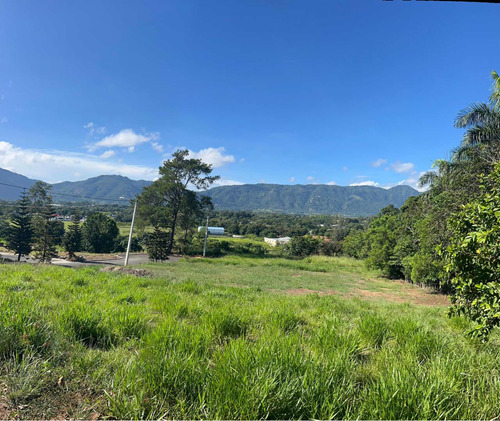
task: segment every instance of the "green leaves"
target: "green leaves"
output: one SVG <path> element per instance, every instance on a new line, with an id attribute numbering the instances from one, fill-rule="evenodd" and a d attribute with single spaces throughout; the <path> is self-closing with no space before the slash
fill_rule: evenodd
<path id="1" fill-rule="evenodd" d="M 210 176 L 212 169 L 211 165 L 205 163 L 198 159 L 189 158 L 189 150 L 178 150 L 172 154 L 172 159 L 165 161 L 159 169 L 161 177 L 149 186 L 144 188 L 138 199 L 139 216 L 143 221 L 151 224 L 156 228 L 169 228 L 169 237 L 167 243 L 159 242 L 164 245 L 166 255 L 170 254 L 173 246 L 176 228 L 180 222 L 187 236 L 187 230 L 195 224 L 192 218 L 198 219 L 203 209 L 211 208 L 211 203 L 208 199 L 204 199 L 187 189 L 192 186 L 198 189 L 205 189 L 221 177 L 217 176 Z M 154 255 L 159 254 L 155 251 Z"/>
<path id="2" fill-rule="evenodd" d="M 451 240 L 451 245 L 444 254 L 447 260 L 446 270 L 450 274 L 452 283 L 457 291 L 452 298 L 453 305 L 449 314 L 464 315 L 478 324 L 470 334 L 486 340 L 492 329 L 500 324 L 500 290 L 498 281 L 500 274 L 500 164 L 497 164 L 494 171 L 487 177 L 481 187 L 482 193 L 478 200 L 467 205 L 450 220 L 450 226 L 454 234 Z"/>

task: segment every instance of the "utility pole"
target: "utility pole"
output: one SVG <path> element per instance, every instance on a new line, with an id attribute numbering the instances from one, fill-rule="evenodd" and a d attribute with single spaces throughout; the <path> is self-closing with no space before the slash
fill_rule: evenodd
<path id="1" fill-rule="evenodd" d="M 207 215 L 206 227 L 205 234 L 204 242 L 203 253 L 203 257 L 205 257 L 206 253 L 207 240 L 208 234 L 208 228 L 209 216 Z"/>
<path id="2" fill-rule="evenodd" d="M 130 251 L 132 238 L 134 225 L 136 213 L 137 203 L 137 198 L 135 201 L 132 219 L 131 225 L 128 242 L 124 266 L 127 266 L 128 264 Z"/>

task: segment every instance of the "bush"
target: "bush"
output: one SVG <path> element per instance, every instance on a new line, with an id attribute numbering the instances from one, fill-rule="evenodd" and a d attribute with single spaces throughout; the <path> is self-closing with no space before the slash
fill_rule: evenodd
<path id="1" fill-rule="evenodd" d="M 95 253 L 108 253 L 112 252 L 115 246 L 117 238 L 119 234 L 119 230 L 114 220 L 105 214 L 100 212 L 96 212 L 89 217 L 84 223 L 82 227 L 83 242 L 84 250 Z"/>
<path id="2" fill-rule="evenodd" d="M 128 236 L 119 236 L 116 240 L 114 247 L 113 252 L 124 252 L 127 250 L 128 242 Z M 130 252 L 140 252 L 144 249 L 140 243 L 139 239 L 135 237 L 132 237 Z"/>
<path id="3" fill-rule="evenodd" d="M 337 256 L 341 254 L 342 250 L 342 245 L 340 241 L 332 240 L 326 241 L 328 240 L 323 240 L 320 245 L 320 252 L 322 255 L 329 256 Z"/>
<path id="4" fill-rule="evenodd" d="M 314 254 L 318 254 L 320 246 L 320 240 L 309 236 L 305 236 L 303 237 L 294 237 L 283 247 L 283 251 L 285 255 L 292 257 L 304 257 L 309 256 Z"/>
<path id="5" fill-rule="evenodd" d="M 448 262 L 446 269 L 452 277 L 451 283 L 457 290 L 452 298 L 453 305 L 450 314 L 457 315 L 464 315 L 471 320 L 477 323 L 477 327 L 471 334 L 486 339 L 493 328 L 500 325 L 500 290 L 498 281 L 500 277 L 500 205 L 500 164 L 497 164 L 494 171 L 486 178 L 481 186 L 482 193 L 478 200 L 468 204 L 456 215 L 450 219 L 450 226 L 453 233 L 451 244 L 444 254 Z"/>

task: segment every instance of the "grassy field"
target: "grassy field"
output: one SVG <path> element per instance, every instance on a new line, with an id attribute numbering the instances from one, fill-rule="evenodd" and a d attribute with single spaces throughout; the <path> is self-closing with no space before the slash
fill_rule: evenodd
<path id="1" fill-rule="evenodd" d="M 303 418 L 386 419 L 493 419 L 500 415 L 499 337 L 496 333 L 488 344 L 475 343 L 464 334 L 471 326 L 462 319 L 445 317 L 447 299 L 402 282 L 386 280 L 365 269 L 361 262 L 345 258 L 312 258 L 296 261 L 273 258 L 254 259 L 230 256 L 219 259 L 186 259 L 177 263 L 149 264 L 130 274 L 93 267 L 75 270 L 55 267 L 5 264 L 0 267 L 0 418 L 136 418 L 273 419 Z"/>

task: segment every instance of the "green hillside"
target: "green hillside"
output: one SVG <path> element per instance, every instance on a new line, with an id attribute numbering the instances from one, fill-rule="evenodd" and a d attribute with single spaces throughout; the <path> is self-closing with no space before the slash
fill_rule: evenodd
<path id="1" fill-rule="evenodd" d="M 418 191 L 408 186 L 397 186 L 390 189 L 368 186 L 300 185 L 252 184 L 216 187 L 203 193 L 212 197 L 216 210 L 239 210 L 270 211 L 301 214 L 337 214 L 363 216 L 374 215 L 386 206 L 392 204 L 397 207 L 401 206 L 408 197 L 418 195 Z"/>
<path id="2" fill-rule="evenodd" d="M 55 198 L 59 201 L 64 201 L 69 200 L 74 201 L 78 198 L 66 197 L 57 194 L 68 194 L 91 198 L 116 199 L 124 198 L 125 200 L 133 198 L 140 193 L 143 187 L 149 185 L 150 181 L 138 180 L 132 180 L 126 177 L 117 175 L 101 175 L 103 176 L 94 177 L 86 180 L 74 182 L 63 182 L 52 185 L 52 191 Z"/>
<path id="3" fill-rule="evenodd" d="M 0 168 L 0 188 L 0 200 L 5 200 L 9 201 L 18 199 L 22 189 L 5 185 L 6 184 L 15 186 L 19 186 L 28 188 L 32 186 L 36 181 L 17 173 L 13 172 Z"/>
<path id="4" fill-rule="evenodd" d="M 391 204 L 399 208 L 408 197 L 419 195 L 416 190 L 408 186 L 397 186 L 390 189 L 368 186 L 293 185 L 261 184 L 247 184 L 241 185 L 216 187 L 201 193 L 212 197 L 216 209 L 238 211 L 242 210 L 257 211 L 269 211 L 294 214 L 341 214 L 351 216 L 368 216 L 377 214 L 382 208 Z M 118 200 L 122 197 L 125 204 L 152 182 L 143 180 L 132 180 L 126 177 L 117 175 L 103 175 L 81 181 L 56 183 L 51 186 L 56 202 L 85 200 L 89 200 L 85 198 L 113 199 Z M 0 168 L 0 183 L 12 184 L 29 187 L 37 181 Z M 0 185 L 0 200 L 15 200 L 19 197 L 20 189 Z"/>

